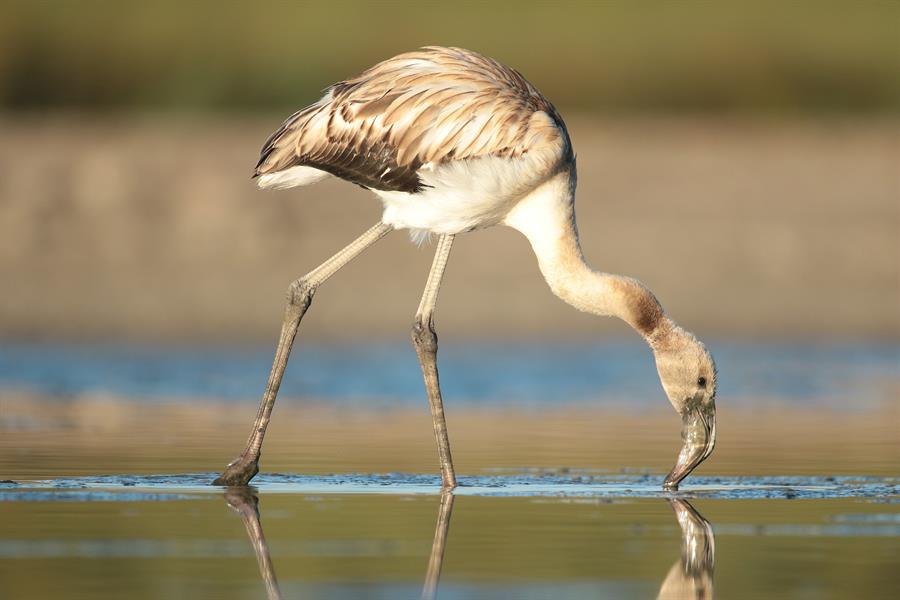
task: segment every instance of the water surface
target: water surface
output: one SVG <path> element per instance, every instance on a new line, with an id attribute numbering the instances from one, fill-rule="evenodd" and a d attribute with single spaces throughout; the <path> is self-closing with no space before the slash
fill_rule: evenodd
<path id="1" fill-rule="evenodd" d="M 651 475 L 615 475 L 567 470 L 560 472 L 535 470 L 531 472 L 460 477 L 454 496 L 606 498 L 618 500 L 640 498 L 724 499 L 739 500 L 871 498 L 891 500 L 900 499 L 900 477 L 846 476 L 831 477 L 799 476 L 750 476 L 728 477 L 691 476 L 676 493 L 662 489 L 662 477 Z M 219 473 L 159 475 L 122 475 L 11 481 L 0 483 L 0 501 L 59 500 L 79 499 L 90 500 L 130 500 L 143 498 L 159 500 L 168 493 L 179 499 L 219 493 L 220 488 L 210 485 Z M 433 495 L 440 490 L 440 478 L 435 475 L 415 475 L 400 473 L 371 474 L 305 475 L 263 473 L 251 480 L 254 490 L 270 494 L 346 494 Z"/>
<path id="2" fill-rule="evenodd" d="M 238 401 L 259 396 L 271 363 L 272 349 L 235 346 L 195 347 L 7 343 L 0 347 L 0 389 L 24 389 L 47 395 L 70 397 L 88 393 L 102 393 L 145 401 L 183 397 Z M 439 362 L 444 396 L 456 404 L 556 406 L 602 401 L 643 408 L 664 402 L 650 350 L 639 340 L 617 340 L 593 344 L 532 341 L 506 343 L 454 340 L 442 341 Z M 862 411 L 883 400 L 888 387 L 900 383 L 900 345 L 887 343 L 757 343 L 714 341 L 710 345 L 721 373 L 719 396 L 739 405 L 777 401 L 802 406 L 827 406 Z M 421 405 L 423 392 L 417 359 L 409 343 L 367 342 L 350 344 L 298 344 L 285 375 L 280 394 L 325 399 L 335 405 L 360 404 Z"/>
<path id="3" fill-rule="evenodd" d="M 2 598 L 390 598 L 611 598 L 894 598 L 900 585 L 900 442 L 897 431 L 900 349 L 896 344 L 713 344 L 721 374 L 717 452 L 672 495 L 660 487 L 679 444 L 679 421 L 663 397 L 649 352 L 640 344 L 449 343 L 441 348 L 442 383 L 461 487 L 452 495 L 439 494 L 433 439 L 416 358 L 406 342 L 299 348 L 291 361 L 252 492 L 214 488 L 208 484 L 242 446 L 271 360 L 271 349 L 85 345 L 5 344 L 0 350 L 0 592 Z"/>
<path id="4" fill-rule="evenodd" d="M 8 597 L 123 598 L 185 597 L 198 598 L 656 598 L 891 598 L 897 586 L 896 557 L 900 549 L 900 512 L 896 481 L 748 480 L 698 481 L 690 492 L 671 495 L 641 478 L 597 477 L 586 483 L 568 475 L 502 475 L 465 482 L 457 494 L 435 494 L 435 481 L 399 475 L 310 478 L 286 475 L 261 477 L 257 490 L 220 489 L 204 485 L 205 475 L 95 478 L 4 484 L 0 498 L 7 500 L 0 512 L 0 574 Z"/>

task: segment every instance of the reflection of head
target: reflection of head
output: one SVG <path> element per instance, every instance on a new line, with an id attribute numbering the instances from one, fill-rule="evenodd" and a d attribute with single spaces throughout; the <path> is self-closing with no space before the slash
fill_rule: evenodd
<path id="1" fill-rule="evenodd" d="M 672 567 L 660 588 L 658 599 L 681 599 L 709 600 L 714 597 L 713 578 L 715 547 L 712 526 L 687 501 L 670 497 L 669 502 L 675 512 L 682 533 L 681 557 Z"/>

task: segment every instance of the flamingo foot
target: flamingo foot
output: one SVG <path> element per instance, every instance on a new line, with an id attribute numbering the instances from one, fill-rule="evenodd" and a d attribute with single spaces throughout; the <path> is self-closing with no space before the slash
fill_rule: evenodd
<path id="1" fill-rule="evenodd" d="M 211 485 L 232 487 L 243 486 L 247 486 L 250 481 L 259 471 L 257 459 L 251 460 L 242 455 L 234 461 L 229 464 L 220 476 L 213 481 Z"/>

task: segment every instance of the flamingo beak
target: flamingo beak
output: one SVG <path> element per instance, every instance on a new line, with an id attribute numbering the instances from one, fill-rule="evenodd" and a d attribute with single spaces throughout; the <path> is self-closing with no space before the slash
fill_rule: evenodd
<path id="1" fill-rule="evenodd" d="M 705 406 L 699 402 L 693 402 L 683 415 L 682 438 L 682 447 L 675 465 L 664 481 L 663 488 L 672 491 L 677 490 L 680 482 L 686 477 L 701 463 L 710 456 L 715 446 L 716 434 L 716 419 L 715 404 L 711 402 Z"/>

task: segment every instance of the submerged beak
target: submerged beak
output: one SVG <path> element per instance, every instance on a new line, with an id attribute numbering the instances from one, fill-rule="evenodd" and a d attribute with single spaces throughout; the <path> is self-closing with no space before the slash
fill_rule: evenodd
<path id="1" fill-rule="evenodd" d="M 696 401 L 683 415 L 682 439 L 683 445 L 674 467 L 665 479 L 663 486 L 666 490 L 677 490 L 680 482 L 711 454 L 714 448 L 716 436 L 716 422 L 715 405 L 711 403 L 705 407 Z"/>

